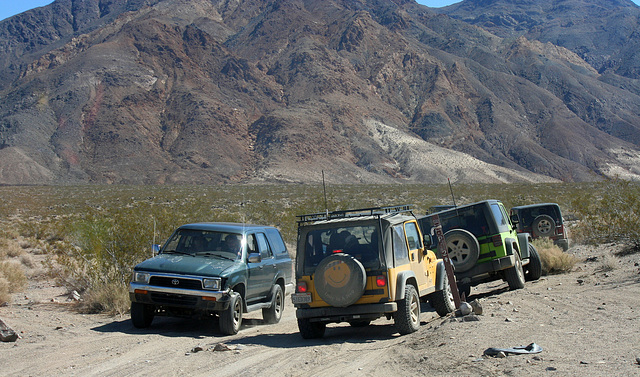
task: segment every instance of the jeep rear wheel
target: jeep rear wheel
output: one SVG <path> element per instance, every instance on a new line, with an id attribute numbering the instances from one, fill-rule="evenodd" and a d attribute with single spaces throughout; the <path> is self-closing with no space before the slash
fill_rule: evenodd
<path id="1" fill-rule="evenodd" d="M 277 323 L 280 321 L 284 307 L 284 297 L 281 286 L 278 284 L 276 284 L 273 289 L 272 298 L 272 302 L 271 307 L 262 309 L 263 318 L 266 323 L 273 324 Z"/>
<path id="2" fill-rule="evenodd" d="M 448 255 L 457 273 L 467 271 L 475 265 L 479 257 L 480 246 L 475 236 L 469 231 L 461 229 L 454 229 L 445 233 L 445 238 L 448 251 Z"/>
<path id="3" fill-rule="evenodd" d="M 303 339 L 308 339 L 323 338 L 326 328 L 326 324 L 318 322 L 312 322 L 308 319 L 303 318 L 297 320 L 299 330 L 301 335 Z"/>
<path id="4" fill-rule="evenodd" d="M 328 304 L 335 307 L 346 307 L 355 303 L 363 295 L 366 284 L 366 273 L 363 265 L 356 259 L 352 256 L 344 253 L 337 253 L 324 258 L 318 265 L 314 274 L 316 290 L 320 298 Z"/>
<path id="5" fill-rule="evenodd" d="M 394 316 L 395 325 L 400 334 L 407 334 L 412 333 L 418 330 L 420 325 L 420 300 L 417 292 L 413 285 L 408 284 L 405 289 L 405 297 L 398 302 L 398 309 Z"/>
<path id="6" fill-rule="evenodd" d="M 541 277 L 542 273 L 542 266 L 540 257 L 535 247 L 531 244 L 529 244 L 529 257 L 530 255 L 529 263 L 524 267 L 525 279 L 527 281 L 533 281 L 537 280 Z"/>
<path id="7" fill-rule="evenodd" d="M 546 215 L 540 215 L 534 219 L 532 225 L 532 229 L 535 236 L 542 237 L 548 237 L 554 235 L 556 226 L 555 222 L 550 216 Z"/>
<path id="8" fill-rule="evenodd" d="M 230 303 L 228 308 L 220 313 L 219 324 L 220 330 L 223 334 L 228 335 L 232 335 L 237 334 L 240 328 L 242 321 L 242 297 L 237 293 L 233 293 L 230 297 Z"/>
<path id="9" fill-rule="evenodd" d="M 443 289 L 435 292 L 429 295 L 429 303 L 436 311 L 439 316 L 444 316 L 451 312 L 455 311 L 455 305 L 453 295 L 449 281 L 445 275 L 444 280 L 444 285 Z"/>
<path id="10" fill-rule="evenodd" d="M 515 262 L 514 266 L 504 270 L 505 279 L 509 286 L 510 290 L 523 289 L 525 284 L 525 279 L 522 262 L 520 256 L 519 252 L 514 251 Z"/>
<path id="11" fill-rule="evenodd" d="M 131 302 L 131 319 L 134 327 L 139 328 L 146 328 L 150 326 L 153 320 L 155 315 L 153 306 L 136 302 Z"/>

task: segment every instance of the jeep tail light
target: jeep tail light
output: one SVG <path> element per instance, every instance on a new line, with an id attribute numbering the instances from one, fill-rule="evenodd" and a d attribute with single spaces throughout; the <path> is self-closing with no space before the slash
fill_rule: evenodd
<path id="1" fill-rule="evenodd" d="M 307 286 L 306 282 L 302 281 L 298 281 L 296 287 L 296 292 L 299 293 L 306 293 L 307 291 Z"/>
<path id="2" fill-rule="evenodd" d="M 500 235 L 496 235 L 492 237 L 492 241 L 494 246 L 497 247 L 502 246 L 502 239 Z"/>
<path id="3" fill-rule="evenodd" d="M 341 249 L 337 249 L 333 250 L 333 253 L 341 253 L 344 251 Z"/>
<path id="4" fill-rule="evenodd" d="M 559 235 L 565 234 L 564 233 L 564 227 L 562 224 L 558 226 L 557 229 L 556 233 Z"/>
<path id="5" fill-rule="evenodd" d="M 376 277 L 376 283 L 378 287 L 382 287 L 386 286 L 387 280 L 386 281 L 386 276 L 382 275 L 380 275 Z"/>

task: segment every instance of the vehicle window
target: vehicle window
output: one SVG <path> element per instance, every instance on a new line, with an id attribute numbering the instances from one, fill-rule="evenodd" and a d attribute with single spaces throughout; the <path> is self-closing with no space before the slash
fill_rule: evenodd
<path id="1" fill-rule="evenodd" d="M 407 240 L 409 248 L 409 250 L 413 250 L 422 248 L 422 244 L 416 224 L 413 222 L 409 222 L 405 224 L 405 231 L 407 236 Z"/>
<path id="2" fill-rule="evenodd" d="M 262 259 L 265 259 L 272 258 L 272 253 L 268 243 L 266 237 L 263 233 L 257 233 L 256 236 L 258 245 L 258 249 L 261 255 Z"/>
<path id="3" fill-rule="evenodd" d="M 379 257 L 378 234 L 377 227 L 373 225 L 359 225 L 357 226 L 341 226 L 333 228 L 312 230 L 307 233 L 305 241 L 305 254 L 304 267 L 313 269 L 325 257 L 334 253 L 344 253 L 352 255 L 362 263 L 365 268 L 377 268 L 379 265 Z"/>
<path id="4" fill-rule="evenodd" d="M 258 243 L 256 240 L 256 236 L 253 234 L 247 234 L 246 237 L 246 243 L 247 253 L 249 254 L 254 253 L 258 253 L 259 251 Z"/>
<path id="5" fill-rule="evenodd" d="M 409 263 L 409 261 L 407 245 L 404 232 L 402 225 L 398 225 L 393 227 L 393 246 L 396 265 Z"/>
<path id="6" fill-rule="evenodd" d="M 268 239 L 269 243 L 274 254 L 287 254 L 287 250 L 283 240 L 278 230 L 274 228 L 266 228 L 266 232 Z"/>
<path id="7" fill-rule="evenodd" d="M 498 227 L 499 232 L 509 231 L 509 223 L 504 209 L 505 208 L 496 203 L 491 204 L 491 209 L 494 217 L 496 221 L 496 224 Z"/>
<path id="8" fill-rule="evenodd" d="M 236 258 L 241 250 L 242 241 L 242 236 L 238 234 L 203 230 L 185 229 L 178 229 L 169 239 L 162 248 L 161 252 L 166 253 L 177 252 L 191 254 L 215 254 L 222 255 L 226 253 L 225 257 L 232 258 Z"/>

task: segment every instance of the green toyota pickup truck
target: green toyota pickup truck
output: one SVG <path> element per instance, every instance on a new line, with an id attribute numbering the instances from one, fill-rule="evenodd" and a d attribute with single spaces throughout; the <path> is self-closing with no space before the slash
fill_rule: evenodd
<path id="1" fill-rule="evenodd" d="M 218 316 L 220 332 L 228 335 L 237 333 L 240 329 L 243 313 L 261 309 L 266 323 L 279 323 L 284 307 L 284 297 L 293 290 L 293 272 L 292 261 L 279 231 L 275 227 L 230 223 L 197 223 L 180 226 L 162 247 L 154 245 L 158 255 L 135 266 L 129 288 L 131 303 L 131 319 L 135 327 L 144 328 L 150 326 L 155 315 L 174 316 Z"/>

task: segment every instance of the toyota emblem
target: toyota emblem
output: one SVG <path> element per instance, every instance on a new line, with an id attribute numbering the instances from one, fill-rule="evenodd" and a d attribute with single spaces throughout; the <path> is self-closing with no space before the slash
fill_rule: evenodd
<path id="1" fill-rule="evenodd" d="M 180 281 L 178 279 L 174 279 L 171 281 L 172 285 L 179 285 Z"/>

